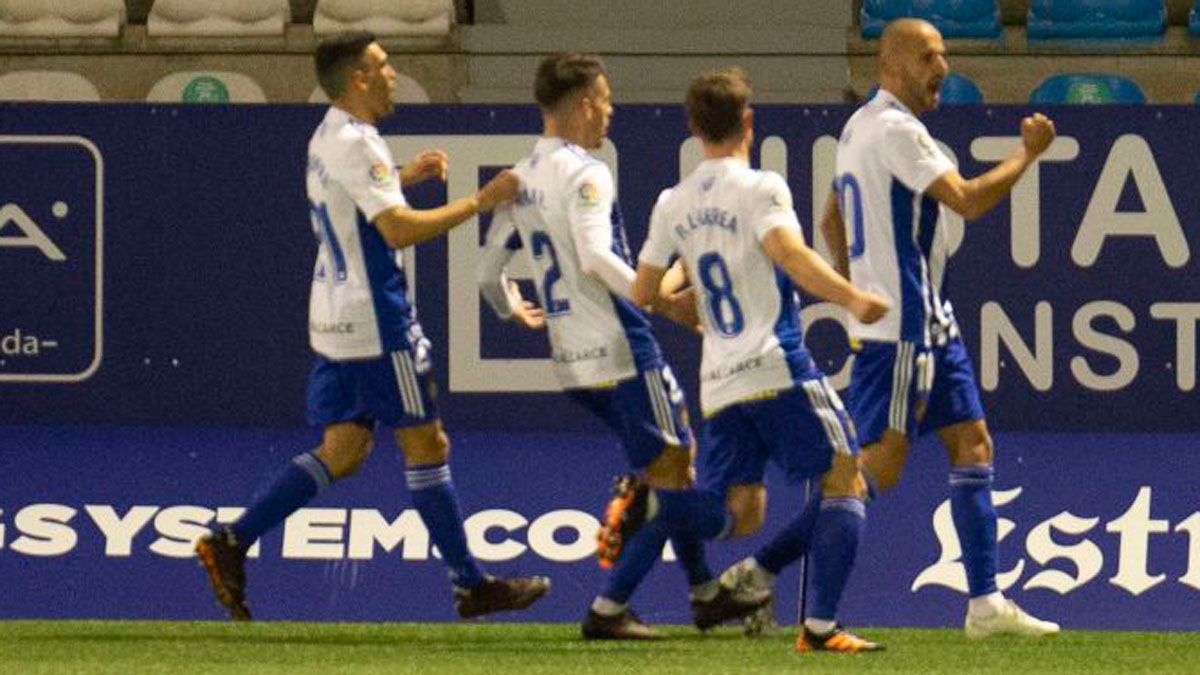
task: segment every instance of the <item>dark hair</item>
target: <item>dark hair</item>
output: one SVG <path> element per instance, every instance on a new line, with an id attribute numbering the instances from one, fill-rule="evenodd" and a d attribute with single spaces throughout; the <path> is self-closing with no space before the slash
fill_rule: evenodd
<path id="1" fill-rule="evenodd" d="M 601 75 L 606 74 L 603 64 L 598 56 L 574 53 L 558 53 L 550 56 L 543 60 L 538 68 L 535 83 L 535 99 L 543 109 L 554 109 L 569 95 L 587 88 Z"/>
<path id="2" fill-rule="evenodd" d="M 330 99 L 335 99 L 345 91 L 348 83 L 348 75 L 370 44 L 377 40 L 372 33 L 363 31 L 341 33 L 323 40 L 318 44 L 314 56 L 316 75 L 322 89 Z"/>
<path id="3" fill-rule="evenodd" d="M 699 135 L 710 142 L 719 142 L 727 140 L 743 131 L 743 115 L 747 107 L 751 93 L 751 87 L 745 72 L 737 67 L 706 73 L 695 79 L 688 90 L 685 103 L 689 122 Z"/>

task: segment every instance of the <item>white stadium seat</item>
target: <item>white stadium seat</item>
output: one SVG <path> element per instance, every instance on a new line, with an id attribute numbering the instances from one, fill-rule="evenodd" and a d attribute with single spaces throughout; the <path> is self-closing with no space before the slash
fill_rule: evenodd
<path id="1" fill-rule="evenodd" d="M 393 102 L 404 104 L 425 104 L 430 102 L 430 97 L 424 88 L 414 79 L 406 75 L 397 73 L 396 88 L 392 96 Z M 329 99 L 319 85 L 312 93 L 309 98 L 309 103 L 328 103 Z"/>
<path id="2" fill-rule="evenodd" d="M 147 23 L 148 34 L 152 36 L 282 36 L 290 19 L 290 9 L 288 0 L 156 0 L 151 8 Z"/>
<path id="3" fill-rule="evenodd" d="M 326 35 L 348 30 L 368 30 L 380 36 L 436 37 L 448 35 L 453 21 L 454 11 L 452 0 L 318 0 L 313 21 L 314 32 L 319 35 Z"/>
<path id="4" fill-rule="evenodd" d="M 11 101 L 39 101 L 84 102 L 100 101 L 101 97 L 96 86 L 83 76 L 73 72 L 36 70 L 20 70 L 0 75 L 0 100 Z"/>
<path id="5" fill-rule="evenodd" d="M 260 85 L 247 75 L 234 72 L 208 71 L 174 73 L 163 78 L 154 85 L 147 96 L 147 101 L 156 102 L 185 103 L 265 103 L 267 99 Z"/>
<path id="6" fill-rule="evenodd" d="M 0 37 L 117 37 L 126 18 L 126 8 L 123 0 L 0 0 Z"/>

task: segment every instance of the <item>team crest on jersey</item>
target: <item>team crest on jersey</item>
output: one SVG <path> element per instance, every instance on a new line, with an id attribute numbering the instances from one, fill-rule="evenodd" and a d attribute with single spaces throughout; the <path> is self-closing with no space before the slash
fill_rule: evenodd
<path id="1" fill-rule="evenodd" d="M 791 198 L 790 193 L 786 190 L 779 190 L 771 193 L 770 197 L 771 207 L 774 209 L 791 209 Z"/>
<path id="2" fill-rule="evenodd" d="M 385 162 L 375 162 L 371 167 L 369 173 L 371 181 L 377 185 L 385 185 L 391 181 L 392 177 L 392 169 Z"/>
<path id="3" fill-rule="evenodd" d="M 933 157 L 936 153 L 936 148 L 930 136 L 927 133 L 921 132 L 916 135 L 916 141 L 922 152 L 927 157 Z"/>
<path id="4" fill-rule="evenodd" d="M 584 205 L 591 206 L 596 206 L 599 202 L 599 192 L 597 186 L 591 182 L 585 182 L 579 189 L 579 196 Z"/>

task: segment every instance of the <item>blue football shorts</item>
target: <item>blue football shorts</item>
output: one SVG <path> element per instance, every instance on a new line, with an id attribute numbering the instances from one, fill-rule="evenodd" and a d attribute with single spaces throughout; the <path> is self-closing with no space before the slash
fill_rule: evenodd
<path id="1" fill-rule="evenodd" d="M 767 461 L 773 461 L 791 482 L 796 483 L 823 475 L 832 465 L 834 453 L 857 454 L 858 444 L 849 416 L 838 395 L 823 376 L 796 383 L 792 388 L 774 392 L 719 409 L 705 420 L 699 451 L 698 470 L 700 487 L 722 493 L 732 486 L 762 484 Z"/>
<path id="2" fill-rule="evenodd" d="M 430 423 L 438 418 L 436 402 L 436 383 L 433 377 L 428 342 L 420 340 L 415 348 L 403 348 L 372 359 L 335 361 L 320 355 L 314 357 L 308 385 L 308 416 L 310 423 L 323 427 L 336 423 L 354 421 L 382 424 L 394 428 L 414 427 Z"/>
<path id="3" fill-rule="evenodd" d="M 863 445 L 880 441 L 885 429 L 892 429 L 904 434 L 912 441 L 929 432 L 962 422 L 983 419 L 985 415 L 971 362 L 961 338 L 955 337 L 939 347 L 925 348 L 910 342 L 886 342 L 866 341 L 856 350 L 848 397 L 852 416 Z"/>
<path id="4" fill-rule="evenodd" d="M 659 457 L 668 444 L 688 448 L 692 442 L 684 396 L 669 366 L 663 363 L 652 368 L 641 371 L 634 377 L 619 381 L 612 386 L 569 389 L 565 392 L 569 398 L 597 416 L 620 437 L 631 468 L 639 470 L 644 469 Z"/>

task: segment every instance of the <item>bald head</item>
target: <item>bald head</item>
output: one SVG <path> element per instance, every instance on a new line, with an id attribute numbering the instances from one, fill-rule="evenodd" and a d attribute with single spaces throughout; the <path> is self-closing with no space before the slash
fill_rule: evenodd
<path id="1" fill-rule="evenodd" d="M 920 52 L 923 45 L 932 39 L 941 42 L 941 35 L 937 28 L 925 20 L 913 18 L 902 18 L 890 22 L 882 33 L 879 50 L 880 69 L 886 69 L 914 56 Z"/>
<path id="2" fill-rule="evenodd" d="M 938 88 L 949 70 L 946 60 L 946 51 L 941 34 L 936 27 L 924 20 L 912 18 L 901 18 L 888 23 L 882 35 L 879 48 L 879 72 L 880 86 L 896 96 L 916 114 L 936 108 L 938 101 Z"/>

